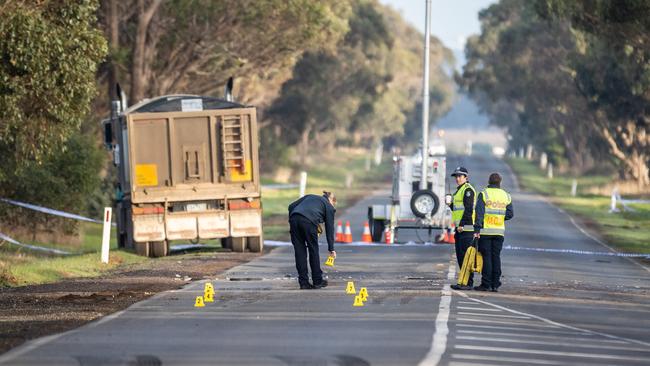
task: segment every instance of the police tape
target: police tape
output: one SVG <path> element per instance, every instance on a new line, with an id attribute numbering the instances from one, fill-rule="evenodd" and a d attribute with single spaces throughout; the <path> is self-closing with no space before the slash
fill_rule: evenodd
<path id="1" fill-rule="evenodd" d="M 620 257 L 635 258 L 645 258 L 650 259 L 650 254 L 636 253 L 603 252 L 599 252 L 591 251 L 570 249 L 550 248 L 540 248 L 526 247 L 512 246 L 508 245 L 503 247 L 504 250 L 519 250 L 524 251 L 545 252 L 552 253 L 575 254 L 581 255 L 600 256 Z"/>
<path id="2" fill-rule="evenodd" d="M 602 252 L 570 249 L 552 248 L 540 248 L 515 246 L 505 245 L 502 250 L 528 251 L 554 253 L 599 256 L 638 258 L 643 258 L 650 259 L 650 254 L 636 253 Z M 404 243 L 387 244 L 383 243 L 373 243 L 357 242 L 341 244 L 342 243 L 337 243 L 337 248 L 352 247 L 358 247 L 381 246 L 386 247 L 419 246 L 450 247 L 450 244 L 422 243 L 418 243 L 411 241 Z M 292 246 L 291 242 L 275 241 L 265 240 L 265 245 L 270 246 Z"/>
<path id="3" fill-rule="evenodd" d="M 89 218 L 83 216 L 62 211 L 48 208 L 27 203 L 12 200 L 4 198 L 0 198 L 0 201 L 13 205 L 44 213 L 56 216 L 68 218 L 77 220 L 82 221 L 103 224 L 103 220 L 97 220 Z M 112 225 L 115 226 L 114 222 Z"/>
<path id="4" fill-rule="evenodd" d="M 44 247 L 22 243 L 0 232 L 0 241 L 4 240 L 12 244 L 22 247 L 34 250 L 42 251 L 51 253 L 55 254 L 66 255 L 72 254 L 62 250 L 51 248 Z"/>

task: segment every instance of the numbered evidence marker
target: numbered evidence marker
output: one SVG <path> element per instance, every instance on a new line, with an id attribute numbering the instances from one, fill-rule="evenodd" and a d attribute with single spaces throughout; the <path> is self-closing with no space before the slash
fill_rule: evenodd
<path id="1" fill-rule="evenodd" d="M 334 266 L 334 260 L 335 260 L 333 256 L 328 256 L 327 261 L 326 259 L 325 265 L 332 267 Z"/>
<path id="2" fill-rule="evenodd" d="M 346 294 L 356 294 L 356 289 L 355 291 L 354 283 L 351 281 L 350 280 L 347 284 L 346 290 Z"/>
<path id="3" fill-rule="evenodd" d="M 205 306 L 203 296 L 197 296 L 195 302 L 195 307 L 203 307 Z"/>
<path id="4" fill-rule="evenodd" d="M 355 301 L 354 299 L 353 307 L 363 307 L 364 305 L 364 303 L 361 297 L 361 295 L 357 295 L 356 297 L 355 295 Z"/>
<path id="5" fill-rule="evenodd" d="M 212 284 L 210 283 L 206 283 L 204 289 L 204 293 L 211 293 L 213 296 L 215 293 L 214 288 Z"/>
<path id="6" fill-rule="evenodd" d="M 368 295 L 367 288 L 363 287 L 362 287 L 359 292 L 359 295 L 357 296 L 360 296 L 362 301 L 367 301 Z"/>

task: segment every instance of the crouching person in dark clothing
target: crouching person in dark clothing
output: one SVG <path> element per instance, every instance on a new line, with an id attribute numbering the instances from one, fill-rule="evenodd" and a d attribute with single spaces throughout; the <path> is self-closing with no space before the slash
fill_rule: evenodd
<path id="1" fill-rule="evenodd" d="M 323 196 L 313 195 L 306 195 L 288 206 L 291 239 L 294 249 L 296 266 L 299 284 L 301 289 L 316 289 L 326 287 L 329 283 L 322 278 L 322 272 L 320 265 L 318 242 L 318 228 L 320 223 L 324 223 L 329 253 L 336 258 L 336 253 L 334 249 L 334 222 L 336 199 L 332 192 L 324 192 Z M 313 285 L 309 283 L 307 262 L 309 257 Z"/>
<path id="2" fill-rule="evenodd" d="M 503 246 L 505 231 L 505 221 L 509 220 L 514 217 L 511 197 L 506 191 L 500 188 L 502 179 L 498 173 L 494 173 L 489 176 L 489 185 L 478 195 L 476 205 L 476 219 L 474 225 L 475 237 L 479 237 L 479 251 L 483 257 L 483 264 L 481 285 L 473 288 L 478 291 L 488 291 L 497 292 L 501 284 L 501 263 L 500 254 Z"/>

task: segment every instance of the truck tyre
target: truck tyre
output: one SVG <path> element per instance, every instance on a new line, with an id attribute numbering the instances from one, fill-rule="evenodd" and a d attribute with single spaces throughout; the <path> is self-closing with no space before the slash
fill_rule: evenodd
<path id="1" fill-rule="evenodd" d="M 220 240 L 222 248 L 225 249 L 232 249 L 230 238 L 221 238 Z"/>
<path id="2" fill-rule="evenodd" d="M 263 236 L 261 235 L 259 236 L 247 237 L 246 239 L 248 248 L 250 252 L 259 253 L 263 252 Z"/>
<path id="3" fill-rule="evenodd" d="M 151 256 L 154 257 L 163 257 L 167 255 L 168 255 L 169 248 L 168 241 L 164 240 L 164 241 L 151 242 Z"/>
<path id="4" fill-rule="evenodd" d="M 411 209 L 414 215 L 420 218 L 424 218 L 429 212 L 432 216 L 438 211 L 439 205 L 439 200 L 437 196 L 432 191 L 428 190 L 419 190 L 414 193 L 411 199 L 410 204 Z M 423 209 L 426 207 L 430 208 L 430 213 L 428 209 Z"/>
<path id="5" fill-rule="evenodd" d="M 149 257 L 150 255 L 150 246 L 149 242 L 136 242 L 134 243 L 136 254 L 137 254 L 141 256 Z"/>
<path id="6" fill-rule="evenodd" d="M 246 238 L 244 237 L 239 237 L 235 238 L 230 238 L 232 251 L 241 253 L 245 252 L 246 246 Z"/>

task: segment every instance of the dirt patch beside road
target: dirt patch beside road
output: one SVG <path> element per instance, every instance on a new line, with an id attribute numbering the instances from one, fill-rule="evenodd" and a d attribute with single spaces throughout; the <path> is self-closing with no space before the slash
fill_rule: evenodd
<path id="1" fill-rule="evenodd" d="M 0 288 L 0 354 L 10 349 L 32 339 L 76 328 L 88 322 L 126 308 L 159 292 L 180 288 L 188 282 L 212 277 L 235 266 L 245 263 L 261 255 L 253 253 L 212 252 L 178 255 L 122 267 L 101 277 L 77 279 L 69 279 L 50 284 L 9 288 Z"/>

